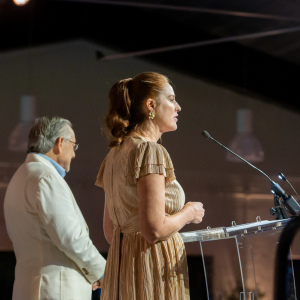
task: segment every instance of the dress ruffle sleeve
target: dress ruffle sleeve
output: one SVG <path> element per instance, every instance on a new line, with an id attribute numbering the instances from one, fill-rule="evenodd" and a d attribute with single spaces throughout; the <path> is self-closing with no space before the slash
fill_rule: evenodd
<path id="1" fill-rule="evenodd" d="M 126 185 L 133 185 L 137 183 L 137 179 L 148 174 L 160 174 L 165 176 L 166 182 L 171 182 L 176 179 L 173 164 L 168 152 L 163 146 L 154 142 L 146 141 L 148 142 L 139 143 L 135 149 L 130 153 L 129 158 L 130 163 L 126 165 L 131 167 L 127 169 L 126 176 Z"/>
<path id="2" fill-rule="evenodd" d="M 98 173 L 97 176 L 96 180 L 95 185 L 100 187 L 103 188 L 104 188 L 103 183 L 103 175 L 105 167 L 106 161 L 107 156 L 106 156 L 101 165 Z"/>

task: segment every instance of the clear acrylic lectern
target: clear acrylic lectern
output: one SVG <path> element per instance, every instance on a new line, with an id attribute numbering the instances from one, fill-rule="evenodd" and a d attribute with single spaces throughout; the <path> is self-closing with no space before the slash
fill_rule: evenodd
<path id="1" fill-rule="evenodd" d="M 185 232 L 180 233 L 184 243 L 194 242 L 198 242 L 201 253 L 206 287 L 206 299 L 211 300 L 216 300 L 239 299 L 245 295 L 249 294 L 253 295 L 255 300 L 273 300 L 274 286 L 275 260 L 278 241 L 281 233 L 284 228 L 291 219 L 287 219 L 270 221 L 262 221 L 258 217 L 256 222 L 247 224 L 237 225 L 233 222 L 231 227 L 208 228 L 204 230 Z M 289 282 L 289 299 L 296 299 L 296 293 L 294 273 L 292 260 L 290 260 L 289 270 L 286 278 Z M 213 267 L 208 272 L 212 272 L 212 276 L 207 276 L 206 257 L 213 257 Z M 205 299 L 203 291 L 198 299 Z"/>

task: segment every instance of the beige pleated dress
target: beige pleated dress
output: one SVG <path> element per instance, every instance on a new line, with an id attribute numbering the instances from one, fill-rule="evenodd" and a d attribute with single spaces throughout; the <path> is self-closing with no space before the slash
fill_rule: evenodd
<path id="1" fill-rule="evenodd" d="M 173 300 L 181 300 L 190 299 L 187 263 L 184 244 L 178 231 L 166 239 L 152 244 L 146 241 L 140 233 L 139 216 L 139 204 L 136 184 L 138 178 L 148 174 L 161 174 L 165 176 L 166 185 L 165 196 L 165 215 L 171 215 L 181 210 L 185 202 L 185 196 L 182 188 L 175 178 L 174 169 L 170 156 L 164 147 L 157 143 L 148 141 L 139 135 L 135 137 L 126 137 L 121 146 L 112 148 L 101 165 L 95 184 L 104 188 L 106 205 L 107 205 L 110 217 L 114 225 L 113 240 L 110 246 L 105 270 L 103 287 L 101 293 L 101 300 L 162 300 L 166 299 Z"/>

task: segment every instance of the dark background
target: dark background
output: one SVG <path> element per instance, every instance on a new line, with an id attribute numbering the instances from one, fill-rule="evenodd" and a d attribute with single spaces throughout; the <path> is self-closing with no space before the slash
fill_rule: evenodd
<path id="1" fill-rule="evenodd" d="M 205 0 L 200 2 L 191 0 L 179 1 L 87 1 L 31 0 L 26 6 L 17 7 L 12 0 L 0 0 L 0 56 L 11 58 L 13 71 L 6 65 L 0 65 L 0 69 L 7 68 L 9 72 L 1 77 L 0 94 L 15 80 L 18 84 L 25 68 L 29 79 L 24 89 L 30 92 L 49 91 L 53 93 L 53 104 L 46 101 L 47 97 L 40 92 L 39 112 L 44 114 L 54 112 L 73 120 L 80 145 L 80 151 L 66 179 L 70 185 L 89 224 L 92 237 L 102 254 L 106 256 L 108 245 L 103 242 L 102 226 L 102 202 L 97 202 L 93 213 L 88 207 L 94 207 L 94 196 L 100 193 L 93 185 L 95 175 L 107 149 L 105 138 L 94 131 L 85 134 L 93 125 L 99 132 L 101 118 L 106 108 L 106 99 L 97 100 L 100 104 L 85 98 L 88 90 L 95 88 L 84 67 L 87 61 L 93 60 L 92 69 L 106 64 L 105 74 L 101 74 L 99 85 L 105 95 L 112 84 L 124 76 L 131 77 L 137 69 L 120 70 L 132 58 L 137 59 L 136 65 L 144 63 L 155 66 L 157 70 L 168 70 L 171 79 L 178 79 L 178 74 L 192 82 L 184 92 L 180 82 L 174 82 L 183 105 L 182 120 L 178 133 L 162 138 L 176 166 L 176 174 L 183 185 L 189 199 L 200 199 L 206 204 L 207 212 L 203 227 L 229 226 L 233 219 L 243 222 L 253 222 L 256 214 L 272 219 L 267 209 L 273 205 L 272 200 L 262 203 L 258 198 L 269 193 L 269 185 L 256 172 L 241 164 L 235 165 L 223 161 L 224 152 L 216 146 L 194 139 L 209 125 L 215 137 L 227 145 L 235 126 L 235 111 L 236 107 L 251 106 L 249 98 L 257 100 L 258 104 L 252 105 L 256 114 L 254 128 L 265 149 L 265 162 L 259 165 L 267 174 L 275 176 L 278 171 L 286 172 L 296 188 L 300 189 L 300 174 L 298 166 L 299 143 L 298 139 L 300 106 L 299 102 L 300 28 L 300 3 L 290 0 L 270 1 L 264 0 L 242 1 Z M 70 52 L 70 60 L 60 62 L 61 82 L 55 82 L 56 65 L 42 60 L 41 65 L 48 68 L 49 78 L 34 74 L 34 65 L 30 63 L 38 56 L 34 52 L 25 65 L 20 64 L 18 70 L 15 56 L 9 57 L 11 53 L 19 53 L 78 40 L 93 46 L 90 54 L 81 61 L 83 73 L 81 78 L 77 74 L 81 66 Z M 1 113 L 1 162 L 23 161 L 25 153 L 8 153 L 5 146 L 12 124 L 17 123 L 19 115 L 15 92 L 12 88 L 8 99 L 0 95 Z M 196 255 L 192 246 L 187 244 L 192 299 L 200 293 L 205 298 L 201 256 Z M 9 299 L 13 280 L 14 253 L 10 251 L 1 251 L 1 299 Z M 245 207 L 232 201 L 232 192 L 257 193 L 257 199 Z M 214 93 L 204 89 L 203 95 L 194 93 L 198 81 L 218 88 L 221 92 Z M 86 89 L 68 93 L 64 80 L 75 84 L 81 81 L 85 83 Z M 213 273 L 214 257 L 207 257 L 211 264 L 211 277 Z M 104 52 L 103 47 L 113 49 L 115 53 Z M 1 185 L 1 202 L 5 190 Z M 8 173 L 4 182 L 9 180 L 12 173 Z M 297 263 L 295 259 L 295 272 L 299 272 Z M 47 53 L 45 60 L 54 59 Z M 187 154 L 191 160 L 181 159 Z M 185 230 L 195 230 L 200 228 L 190 227 Z M 101 111 L 93 115 L 92 109 Z M 229 97 L 223 95 L 230 90 Z M 68 100 L 61 101 L 60 95 Z"/>

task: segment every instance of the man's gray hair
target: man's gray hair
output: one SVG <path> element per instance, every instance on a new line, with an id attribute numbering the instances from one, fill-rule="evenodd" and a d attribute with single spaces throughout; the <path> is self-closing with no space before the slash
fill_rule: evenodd
<path id="1" fill-rule="evenodd" d="M 29 133 L 28 140 L 28 147 L 27 152 L 33 152 L 40 153 L 44 154 L 50 151 L 53 147 L 57 139 L 62 136 L 66 139 L 71 139 L 72 132 L 69 128 L 73 126 L 69 120 L 58 117 L 51 117 L 45 116 L 36 119 L 34 124 Z"/>

